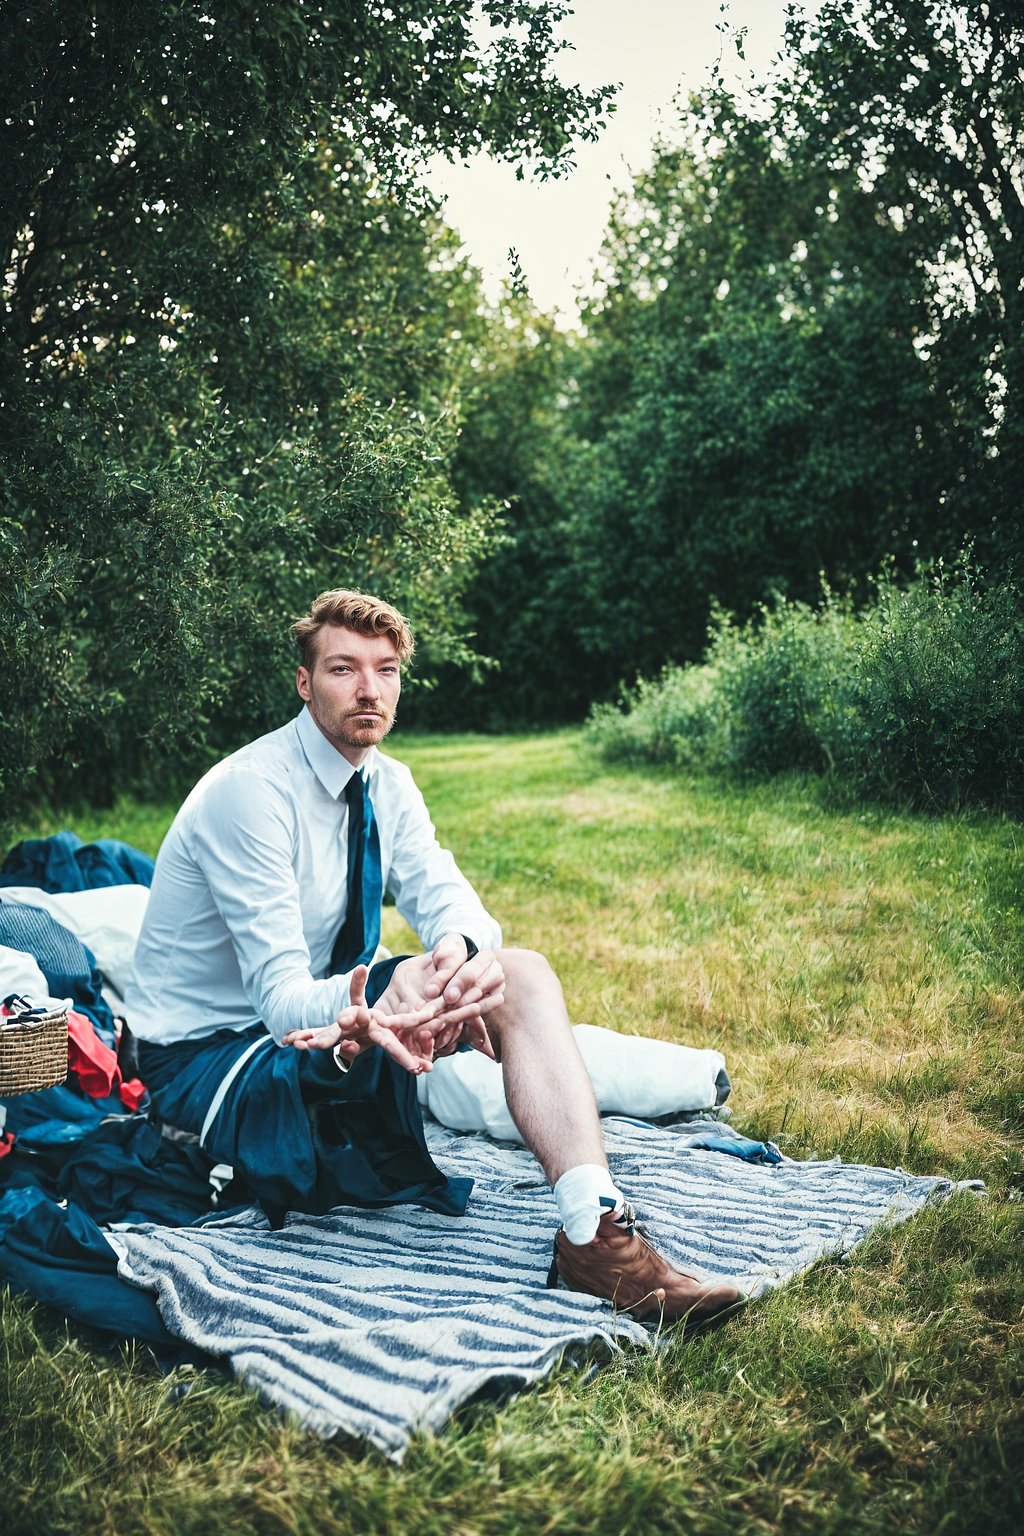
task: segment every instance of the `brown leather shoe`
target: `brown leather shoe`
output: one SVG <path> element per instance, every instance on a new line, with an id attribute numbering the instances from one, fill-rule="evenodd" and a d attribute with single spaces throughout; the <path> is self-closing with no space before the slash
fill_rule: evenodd
<path id="1" fill-rule="evenodd" d="M 666 1323 L 683 1320 L 691 1327 L 704 1324 L 746 1301 L 742 1293 L 728 1283 L 706 1283 L 674 1268 L 637 1232 L 633 1210 L 627 1203 L 622 1221 L 609 1212 L 602 1216 L 595 1239 L 587 1245 L 573 1245 L 562 1228 L 557 1234 L 549 1285 L 559 1276 L 568 1288 L 612 1300 L 617 1308 L 641 1318 L 661 1317 Z"/>

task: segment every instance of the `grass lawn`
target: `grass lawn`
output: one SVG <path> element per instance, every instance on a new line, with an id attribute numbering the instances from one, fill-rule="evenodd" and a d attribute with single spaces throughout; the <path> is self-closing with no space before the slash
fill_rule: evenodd
<path id="1" fill-rule="evenodd" d="M 394 752 L 412 765 L 445 840 L 504 926 L 506 942 L 546 949 L 563 979 L 573 1019 L 724 1050 L 733 1082 L 733 1124 L 795 1156 L 834 1157 L 988 1181 L 988 1198 L 962 1196 L 868 1242 L 849 1263 L 825 1263 L 716 1333 L 646 1359 L 624 1357 L 588 1380 L 566 1375 L 502 1408 L 473 1408 L 437 1439 L 416 1442 L 399 1469 L 360 1448 L 321 1443 L 261 1408 L 249 1392 L 201 1372 L 161 1378 L 144 1350 L 109 1356 L 24 1299 L 6 1299 L 1 1529 L 6 1533 L 404 1532 L 406 1536 L 541 1533 L 720 1533 L 1019 1532 L 1024 1526 L 1020 1468 L 1024 1455 L 1024 1029 L 1024 910 L 1018 824 L 1000 818 L 914 818 L 871 809 L 836 814 L 803 779 L 743 791 L 679 778 L 666 771 L 602 767 L 572 732 L 534 738 L 396 738 Z M 155 853 L 174 808 L 128 805 L 67 821 L 84 836 L 117 835 Z M 386 911 L 385 942 L 403 944 L 402 922 Z"/>

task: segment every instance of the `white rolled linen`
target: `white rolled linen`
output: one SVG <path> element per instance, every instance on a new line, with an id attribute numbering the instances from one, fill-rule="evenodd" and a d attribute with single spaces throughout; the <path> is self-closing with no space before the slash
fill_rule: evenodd
<path id="1" fill-rule="evenodd" d="M 675 1113 L 712 1110 L 720 1101 L 719 1087 L 726 1060 L 717 1050 L 693 1048 L 655 1039 L 622 1034 L 600 1026 L 576 1025 L 574 1033 L 594 1089 L 599 1112 L 653 1119 Z M 421 1075 L 417 1083 L 420 1102 L 439 1122 L 455 1130 L 485 1132 L 498 1139 L 523 1143 L 505 1102 L 501 1068 L 479 1052 L 461 1052 L 436 1062 L 431 1072 Z"/>

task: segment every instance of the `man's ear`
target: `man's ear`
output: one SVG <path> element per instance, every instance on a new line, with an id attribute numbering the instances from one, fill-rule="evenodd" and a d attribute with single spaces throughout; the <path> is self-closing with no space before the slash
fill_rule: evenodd
<path id="1" fill-rule="evenodd" d="M 310 679 L 308 671 L 305 667 L 300 665 L 297 670 L 296 679 L 296 686 L 298 694 L 304 701 L 308 702 L 310 698 Z"/>

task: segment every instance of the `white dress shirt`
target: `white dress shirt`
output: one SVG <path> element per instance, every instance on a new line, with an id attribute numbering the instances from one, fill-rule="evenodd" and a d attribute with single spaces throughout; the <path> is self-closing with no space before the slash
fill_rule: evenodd
<path id="1" fill-rule="evenodd" d="M 139 1038 L 166 1044 L 263 1022 L 278 1044 L 289 1029 L 325 1027 L 349 1001 L 350 974 L 329 975 L 331 951 L 345 914 L 348 828 L 345 788 L 355 768 L 326 740 L 306 708 L 294 721 L 239 750 L 209 771 L 189 795 L 163 841 L 124 1003 L 129 1026 Z M 447 850 L 440 846 L 424 802 L 407 767 L 373 748 L 364 763 L 379 831 L 384 887 L 427 951 L 446 933 L 462 933 L 484 949 L 500 945 L 502 933 Z"/>

